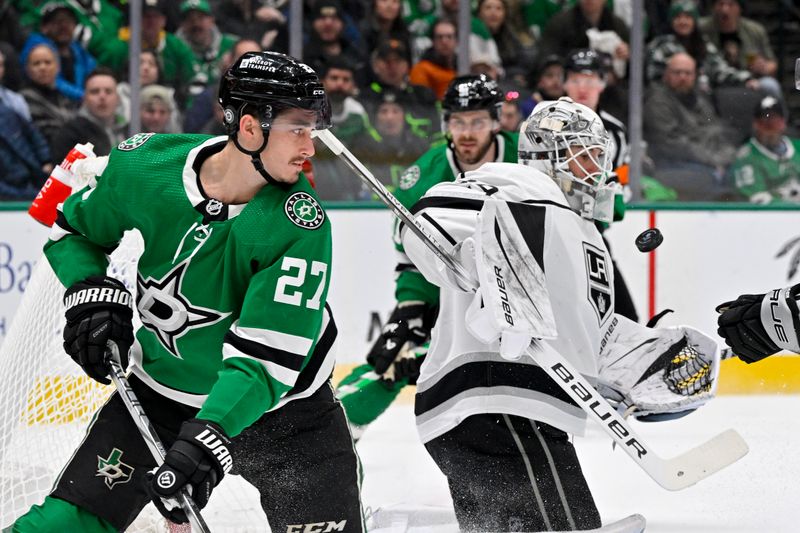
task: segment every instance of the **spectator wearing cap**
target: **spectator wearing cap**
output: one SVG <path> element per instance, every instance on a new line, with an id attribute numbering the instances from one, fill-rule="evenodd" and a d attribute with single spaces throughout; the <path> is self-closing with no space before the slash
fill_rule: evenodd
<path id="1" fill-rule="evenodd" d="M 428 87 L 433 91 L 436 96 L 437 100 L 441 100 L 449 84 L 456 77 L 456 62 L 457 30 L 456 25 L 451 21 L 444 18 L 434 23 L 431 31 L 432 45 L 412 67 L 409 73 L 409 79 L 411 83 Z"/>
<path id="2" fill-rule="evenodd" d="M 524 117 L 529 116 L 536 104 L 544 100 L 556 100 L 566 94 L 564 90 L 564 70 L 563 59 L 557 55 L 554 54 L 543 57 L 529 78 L 529 85 L 532 89 L 531 95 L 520 102 L 520 108 Z"/>
<path id="3" fill-rule="evenodd" d="M 722 86 L 739 86 L 744 85 L 754 90 L 759 88 L 759 83 L 749 71 L 734 68 L 727 63 L 714 44 L 707 40 L 698 27 L 698 10 L 693 0 L 674 0 L 669 9 L 670 32 L 656 37 L 648 44 L 645 71 L 647 80 L 661 79 L 667 59 L 677 52 L 686 52 L 694 58 L 698 67 L 698 86 L 704 90 L 710 90 Z"/>
<path id="4" fill-rule="evenodd" d="M 85 94 L 84 101 L 76 117 L 67 122 L 54 138 L 53 147 L 51 156 L 54 163 L 59 163 L 76 144 L 90 142 L 94 145 L 94 152 L 98 155 L 108 155 L 113 147 L 125 139 L 125 126 L 116 115 L 118 101 L 117 88 L 117 82 L 112 71 L 104 67 L 100 67 L 88 75 L 85 84 Z"/>
<path id="5" fill-rule="evenodd" d="M 24 64 L 27 55 L 34 46 L 44 43 L 53 44 L 58 53 L 59 67 L 56 83 L 57 90 L 74 101 L 79 102 L 83 96 L 83 85 L 87 76 L 96 66 L 96 60 L 82 45 L 73 39 L 73 35 L 77 26 L 78 21 L 77 17 L 71 8 L 66 2 L 54 1 L 46 3 L 41 9 L 40 32 L 34 32 L 27 39 L 21 54 L 21 60 Z"/>
<path id="6" fill-rule="evenodd" d="M 140 96 L 140 112 L 141 132 L 164 133 L 180 133 L 180 131 L 174 131 L 171 126 L 172 120 L 172 114 L 176 112 L 171 89 L 162 85 L 153 84 L 142 89 Z"/>
<path id="7" fill-rule="evenodd" d="M 110 38 L 116 38 L 118 32 L 124 21 L 124 16 L 119 6 L 120 2 L 109 0 L 65 0 L 79 21 L 73 37 L 94 56 L 98 58 L 105 42 Z M 27 0 L 12 2 L 19 12 L 19 22 L 22 27 L 31 31 L 38 27 L 42 16 L 42 9 L 44 2 Z M 9 14 L 3 11 L 2 18 L 6 18 Z"/>
<path id="8" fill-rule="evenodd" d="M 142 0 L 142 20 L 141 45 L 143 50 L 152 50 L 156 53 L 161 70 L 164 84 L 175 88 L 177 101 L 181 109 L 185 108 L 191 96 L 202 91 L 204 83 L 191 48 L 182 40 L 175 35 L 166 31 L 168 4 L 167 0 Z M 106 52 L 99 59 L 100 63 L 111 68 L 119 78 L 123 76 L 123 71 L 127 64 L 129 53 L 130 27 L 123 27 L 119 33 L 119 39 L 108 42 L 105 47 Z"/>
<path id="9" fill-rule="evenodd" d="M 58 71 L 58 52 L 52 43 L 43 42 L 31 47 L 24 59 L 25 84 L 20 91 L 29 107 L 31 118 L 34 124 L 45 137 L 52 150 L 53 142 L 56 135 L 75 114 L 78 108 L 78 103 L 64 95 L 56 89 L 56 83 Z"/>
<path id="10" fill-rule="evenodd" d="M 360 30 L 367 51 L 371 51 L 376 49 L 380 43 L 390 39 L 402 42 L 406 49 L 409 48 L 411 36 L 408 27 L 402 17 L 402 5 L 400 0 L 370 0 L 371 8 L 366 17 L 360 24 Z"/>
<path id="11" fill-rule="evenodd" d="M 325 63 L 332 57 L 342 57 L 355 66 L 359 80 L 363 82 L 363 70 L 366 65 L 366 57 L 358 43 L 347 39 L 344 35 L 344 23 L 342 6 L 339 0 L 315 0 L 311 14 L 311 27 L 309 41 L 304 49 L 304 62 L 317 71 L 323 70 Z"/>
<path id="12" fill-rule="evenodd" d="M 630 39 L 630 31 L 628 25 L 619 17 L 615 15 L 605 0 L 578 0 L 574 6 L 565 9 L 554 15 L 548 22 L 538 43 L 540 57 L 552 54 L 556 54 L 565 57 L 574 49 L 598 48 L 591 45 L 587 31 L 595 30 L 606 35 L 616 34 L 617 39 L 608 40 L 617 43 L 612 50 L 601 50 L 610 54 L 613 59 L 624 62 L 628 60 L 630 53 L 629 45 Z"/>
<path id="13" fill-rule="evenodd" d="M 361 90 L 360 97 L 362 101 L 368 104 L 381 100 L 384 90 L 392 90 L 403 93 L 407 111 L 406 119 L 412 132 L 417 136 L 429 139 L 440 132 L 439 119 L 439 114 L 436 108 L 436 96 L 430 88 L 409 82 L 410 60 L 409 51 L 404 41 L 390 38 L 379 42 L 371 57 L 371 63 L 372 81 Z"/>
<path id="14" fill-rule="evenodd" d="M 731 137 L 731 133 L 715 110 L 710 98 L 696 88 L 696 63 L 690 55 L 680 51 L 669 58 L 661 81 L 651 83 L 645 94 L 643 118 L 643 135 L 648 144 L 648 150 L 655 164 L 655 179 L 676 190 L 680 200 L 714 200 L 727 198 L 730 191 L 725 190 L 724 176 L 736 153 L 736 145 Z"/>
<path id="15" fill-rule="evenodd" d="M 705 37 L 719 49 L 725 59 L 733 68 L 749 70 L 759 81 L 762 89 L 777 97 L 781 95 L 780 85 L 774 77 L 777 71 L 777 60 L 770 44 L 768 35 L 763 25 L 751 19 L 742 16 L 743 0 L 713 0 L 711 16 L 700 19 L 699 26 Z"/>
<path id="16" fill-rule="evenodd" d="M 205 80 L 205 85 L 215 85 L 218 80 L 218 64 L 223 55 L 231 49 L 237 40 L 235 36 L 223 33 L 218 29 L 209 4 L 207 0 L 184 0 L 180 5 L 181 22 L 176 36 L 181 39 L 191 48 L 200 73 Z"/>
<path id="17" fill-rule="evenodd" d="M 367 110 L 356 98 L 355 69 L 346 59 L 334 56 L 319 73 L 331 106 L 332 132 L 341 140 L 355 150 L 361 144 L 366 133 L 371 130 Z M 314 171 L 316 178 L 316 190 L 323 200 L 350 201 L 357 201 L 369 196 L 359 180 L 353 174 L 351 169 L 329 150 L 318 150 L 314 160 Z"/>
<path id="18" fill-rule="evenodd" d="M 372 129 L 359 142 L 355 143 L 362 158 L 380 181 L 392 192 L 397 188 L 400 177 L 408 166 L 414 163 L 430 146 L 430 141 L 414 134 L 405 118 L 409 103 L 404 92 L 389 88 L 381 92 L 381 97 L 370 111 Z"/>
<path id="19" fill-rule="evenodd" d="M 742 196 L 751 202 L 761 204 L 800 203 L 800 139 L 786 137 L 787 122 L 786 109 L 782 102 L 773 96 L 766 96 L 759 103 L 755 110 L 753 121 L 753 135 L 739 150 L 731 171 L 735 188 Z"/>
<path id="20" fill-rule="evenodd" d="M 369 126 L 369 119 L 366 109 L 355 97 L 357 93 L 355 81 L 355 71 L 353 66 L 343 58 L 337 57 L 330 60 L 319 74 L 329 100 L 331 108 L 331 115 L 332 129 L 339 139 L 346 143 L 368 130 Z"/>

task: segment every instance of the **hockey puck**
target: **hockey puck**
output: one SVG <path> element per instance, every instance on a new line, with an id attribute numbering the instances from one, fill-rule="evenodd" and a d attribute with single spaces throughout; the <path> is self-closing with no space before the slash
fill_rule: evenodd
<path id="1" fill-rule="evenodd" d="M 636 238 L 635 243 L 639 251 L 644 253 L 652 251 L 658 247 L 663 241 L 663 236 L 659 229 L 655 228 L 651 228 L 644 231 Z"/>

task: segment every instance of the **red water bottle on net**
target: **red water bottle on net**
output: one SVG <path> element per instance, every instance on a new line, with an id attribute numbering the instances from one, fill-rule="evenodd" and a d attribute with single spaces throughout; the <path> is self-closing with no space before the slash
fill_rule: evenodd
<path id="1" fill-rule="evenodd" d="M 95 156 L 92 143 L 75 145 L 60 164 L 54 168 L 51 174 L 33 201 L 28 211 L 33 218 L 47 226 L 51 226 L 55 221 L 57 213 L 57 206 L 61 203 L 71 194 L 74 184 L 74 175 L 72 171 L 72 166 L 77 160 Z"/>

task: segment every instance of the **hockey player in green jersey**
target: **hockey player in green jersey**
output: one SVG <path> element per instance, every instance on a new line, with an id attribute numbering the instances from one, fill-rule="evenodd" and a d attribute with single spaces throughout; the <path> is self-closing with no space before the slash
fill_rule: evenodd
<path id="1" fill-rule="evenodd" d="M 330 387 L 336 326 L 326 300 L 331 260 L 331 226 L 301 168 L 314 153 L 311 131 L 329 127 L 330 114 L 324 89 L 311 68 L 287 56 L 270 52 L 248 52 L 240 57 L 222 78 L 219 96 L 229 137 L 138 134 L 119 145 L 110 155 L 107 166 L 97 180 L 65 201 L 44 252 L 66 288 L 65 349 L 90 377 L 108 383 L 107 341 L 114 341 L 125 355 L 131 347 L 131 385 L 167 449 L 165 463 L 156 470 L 155 462 L 117 393 L 95 414 L 86 435 L 42 505 L 35 506 L 12 526 L 14 532 L 76 531 L 92 532 L 125 530 L 149 500 L 174 523 L 187 521 L 175 499 L 184 487 L 201 509 L 225 473 L 238 473 L 257 488 L 272 531 L 301 530 L 309 524 L 334 523 L 337 531 L 364 531 L 358 484 L 358 463 L 344 414 Z M 117 245 L 125 229 L 139 229 L 145 244 L 138 266 L 136 303 L 143 326 L 133 335 L 129 292 L 121 282 L 106 276 L 106 253 Z"/>
<path id="2" fill-rule="evenodd" d="M 338 386 L 337 395 L 344 405 L 350 423 L 356 437 L 391 404 L 405 385 L 415 383 L 438 307 L 439 288 L 426 281 L 406 257 L 401 244 L 395 241 L 399 257 L 396 273 L 395 297 L 398 303 L 368 355 L 367 364 L 356 367 Z M 419 199 L 436 183 L 454 181 L 459 174 L 479 167 L 487 162 L 517 162 L 518 133 L 501 132 L 499 122 L 502 94 L 496 82 L 482 74 L 456 77 L 449 85 L 442 102 L 445 142 L 432 147 L 403 173 L 395 197 L 411 211 Z"/>

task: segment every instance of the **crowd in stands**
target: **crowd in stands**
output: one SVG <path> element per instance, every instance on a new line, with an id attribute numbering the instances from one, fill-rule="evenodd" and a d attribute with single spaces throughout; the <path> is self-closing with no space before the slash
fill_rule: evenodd
<path id="1" fill-rule="evenodd" d="M 0 0 L 0 200 L 30 200 L 53 168 L 76 142 L 91 142 L 100 156 L 131 134 L 130 117 L 137 112 L 142 132 L 225 134 L 217 95 L 218 79 L 235 58 L 247 51 L 265 49 L 288 53 L 290 4 L 287 0 L 143 0 L 139 80 L 141 88 L 139 109 L 131 109 L 132 88 L 128 80 L 130 28 L 127 0 Z M 777 70 L 778 63 L 764 25 L 747 17 L 746 0 L 654 0 L 646 2 L 645 90 L 643 112 L 644 199 L 753 201 L 759 203 L 800 202 L 800 157 L 797 141 L 787 136 L 788 115 Z M 441 125 L 439 100 L 457 72 L 459 0 L 303 0 L 303 59 L 321 75 L 332 105 L 334 133 L 391 189 L 405 170 L 434 144 L 448 142 Z M 625 168 L 631 151 L 627 138 L 631 0 L 478 0 L 474 5 L 469 30 L 470 70 L 497 79 L 506 97 L 497 127 L 513 132 L 539 101 L 566 95 L 597 110 L 616 140 L 616 168 Z M 373 198 L 347 167 L 321 146 L 312 164 L 317 187 L 323 200 L 361 201 Z"/>

